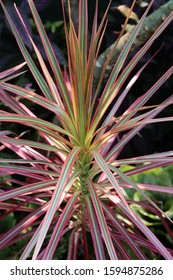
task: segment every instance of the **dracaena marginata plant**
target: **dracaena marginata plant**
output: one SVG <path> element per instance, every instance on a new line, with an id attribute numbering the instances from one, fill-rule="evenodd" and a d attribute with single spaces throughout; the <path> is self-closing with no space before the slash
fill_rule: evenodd
<path id="1" fill-rule="evenodd" d="M 76 259 L 83 254 L 83 259 L 140 259 L 157 258 L 173 259 L 173 250 L 165 247 L 133 209 L 132 205 L 142 205 L 145 211 L 153 213 L 162 221 L 165 229 L 172 239 L 170 227 L 171 215 L 164 213 L 155 201 L 151 200 L 145 191 L 165 192 L 172 195 L 173 189 L 168 187 L 135 183 L 130 179 L 130 175 L 173 163 L 172 151 L 163 153 L 124 159 L 120 159 L 119 155 L 124 147 L 145 125 L 157 122 L 172 121 L 172 117 L 162 118 L 157 116 L 162 110 L 172 103 L 173 95 L 168 98 L 160 104 L 155 106 L 146 106 L 146 102 L 153 96 L 161 86 L 171 75 L 173 71 L 173 66 L 144 94 L 139 97 L 120 117 L 116 117 L 116 113 L 135 82 L 149 62 L 141 68 L 129 81 L 128 78 L 135 66 L 147 51 L 158 36 L 162 33 L 172 20 L 173 13 L 167 17 L 147 42 L 143 45 L 129 62 L 126 60 L 135 39 L 153 2 L 151 2 L 127 42 L 117 60 L 104 87 L 102 81 L 112 55 L 111 52 L 103 66 L 100 78 L 97 87 L 93 87 L 93 73 L 106 27 L 106 17 L 110 4 L 108 7 L 99 26 L 97 26 L 98 6 L 98 1 L 95 1 L 96 5 L 90 37 L 88 40 L 88 1 L 80 0 L 79 7 L 78 30 L 74 28 L 69 3 L 68 7 L 69 13 L 67 18 L 62 0 L 62 6 L 68 58 L 68 68 L 64 70 L 59 65 L 49 41 L 38 13 L 32 0 L 28 0 L 34 21 L 48 59 L 51 71 L 46 65 L 39 51 L 31 37 L 16 6 L 16 11 L 35 51 L 39 67 L 34 62 L 23 42 L 17 29 L 10 17 L 2 1 L 0 2 L 24 58 L 24 63 L 1 73 L 0 98 L 8 110 L 0 110 L 0 122 L 21 124 L 37 132 L 38 139 L 27 139 L 26 134 L 15 135 L 15 131 L 5 130 L 0 131 L 1 152 L 11 150 L 7 158 L 0 159 L 1 185 L 0 200 L 1 220 L 14 212 L 23 212 L 22 219 L 0 236 L 0 249 L 4 249 L 28 236 L 29 240 L 20 252 L 20 259 L 50 259 L 54 258 L 63 239 L 68 235 L 67 259 Z M 38 85 L 39 90 L 35 91 L 10 83 L 10 79 L 16 77 L 25 63 L 28 67 Z M 31 107 L 27 106 L 26 99 L 49 111 L 59 120 L 57 125 L 39 117 L 31 111 Z M 135 189 L 144 197 L 142 202 L 127 200 L 126 189 Z M 121 166 L 129 164 L 135 168 L 123 173 Z M 13 152 L 14 156 L 8 158 Z"/>

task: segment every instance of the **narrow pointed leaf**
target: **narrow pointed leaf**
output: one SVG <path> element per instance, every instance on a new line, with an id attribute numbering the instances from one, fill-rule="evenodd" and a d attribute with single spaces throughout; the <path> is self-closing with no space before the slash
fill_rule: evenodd
<path id="1" fill-rule="evenodd" d="M 115 250 L 111 236 L 110 231 L 106 222 L 106 221 L 102 207 L 99 199 L 94 188 L 94 184 L 92 182 L 88 181 L 88 185 L 90 192 L 93 204 L 96 214 L 97 218 L 104 241 L 110 257 L 110 259 L 114 260 L 117 259 L 117 255 Z"/>
<path id="2" fill-rule="evenodd" d="M 60 204 L 62 201 L 63 196 L 62 195 L 65 189 L 68 179 L 74 163 L 80 150 L 78 147 L 76 148 L 74 148 L 67 158 L 63 166 L 61 175 L 58 182 L 51 200 L 49 208 L 45 216 L 42 228 L 39 235 L 38 241 L 35 248 L 33 256 L 33 258 L 34 260 L 37 256 L 40 250 L 52 220 L 57 208 L 58 208 Z"/>
<path id="3" fill-rule="evenodd" d="M 2 1 L 0 1 L 0 2 L 5 14 L 8 21 L 15 37 L 21 51 L 27 63 L 27 64 L 31 71 L 39 86 L 42 91 L 49 100 L 52 100 L 52 98 L 48 87 L 46 83 L 36 66 L 28 51 L 23 42 L 12 20 Z"/>
<path id="4" fill-rule="evenodd" d="M 103 243 L 100 230 L 98 223 L 98 221 L 92 204 L 91 199 L 87 194 L 85 198 L 85 199 L 87 207 L 88 213 L 89 225 L 91 229 L 91 233 L 93 241 L 95 253 L 96 255 L 96 259 L 98 260 L 102 260 L 106 259 L 105 256 Z"/>
<path id="5" fill-rule="evenodd" d="M 28 0 L 29 5 L 38 31 L 44 48 L 49 61 L 50 65 L 51 66 L 57 82 L 61 92 L 61 95 L 63 99 L 66 106 L 65 106 L 68 111 L 70 116 L 73 117 L 72 107 L 71 104 L 69 96 L 69 93 L 65 84 L 60 66 L 57 60 L 52 47 L 46 33 L 43 25 L 40 18 L 33 1 L 32 0 Z"/>
<path id="6" fill-rule="evenodd" d="M 99 153 L 98 153 L 94 151 L 92 151 L 92 153 L 94 156 L 96 161 L 100 167 L 101 169 L 108 179 L 119 195 L 122 200 L 126 206 L 126 207 L 130 209 L 128 210 L 131 211 L 124 196 L 122 191 L 118 184 L 117 180 L 116 180 L 108 166 L 104 160 Z"/>
<path id="7" fill-rule="evenodd" d="M 53 255 L 55 251 L 59 241 L 62 235 L 63 231 L 67 224 L 74 211 L 77 206 L 75 203 L 80 194 L 80 191 L 76 191 L 73 196 L 72 196 L 63 210 L 59 219 L 55 227 L 54 228 L 52 235 L 44 253 L 43 258 L 44 259 L 52 259 Z"/>
<path id="8" fill-rule="evenodd" d="M 116 195 L 112 195 L 109 191 L 104 188 L 102 188 L 99 186 L 103 193 L 106 193 L 110 200 L 116 204 L 127 216 L 132 222 L 134 224 L 138 227 L 141 231 L 150 241 L 156 248 L 165 259 L 169 260 L 173 260 L 173 258 L 169 252 L 165 247 L 152 232 L 144 223 L 136 214 L 132 215 L 131 214 L 129 211 L 121 201 Z"/>
<path id="9" fill-rule="evenodd" d="M 119 174 L 122 179 L 126 182 L 132 185 L 145 199 L 159 211 L 162 215 L 166 217 L 173 223 L 173 222 L 166 213 L 165 213 L 161 210 L 162 209 L 158 207 L 148 196 L 148 195 L 139 188 L 136 183 L 135 183 L 122 172 L 117 168 L 115 167 L 110 167 L 112 170 Z"/>

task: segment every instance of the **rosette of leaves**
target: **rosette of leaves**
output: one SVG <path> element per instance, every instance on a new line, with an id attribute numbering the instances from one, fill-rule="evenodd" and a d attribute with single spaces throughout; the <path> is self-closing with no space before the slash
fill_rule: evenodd
<path id="1" fill-rule="evenodd" d="M 56 254 L 63 238 L 69 236 L 67 259 L 77 259 L 82 254 L 84 259 L 139 259 L 158 258 L 173 259 L 173 252 L 171 248 L 166 248 L 162 243 L 131 207 L 135 202 L 125 197 L 124 189 L 133 188 L 141 194 L 144 199 L 144 207 L 165 219 L 165 229 L 169 232 L 169 225 L 168 220 L 172 222 L 171 218 L 144 192 L 149 187 L 134 182 L 129 176 L 160 166 L 168 165 L 173 161 L 172 152 L 168 152 L 140 157 L 120 160 L 118 156 L 125 146 L 145 125 L 157 122 L 172 121 L 172 117 L 161 118 L 157 116 L 163 109 L 172 104 L 173 96 L 171 96 L 158 105 L 146 106 L 146 103 L 172 74 L 173 67 L 169 68 L 147 92 L 141 94 L 120 117 L 116 117 L 116 112 L 149 61 L 138 70 L 131 80 L 127 83 L 129 75 L 157 37 L 162 33 L 172 20 L 173 14 L 170 14 L 130 61 L 126 63 L 129 52 L 151 6 L 153 1 L 149 5 L 130 36 L 115 64 L 104 88 L 101 87 L 104 74 L 111 58 L 111 52 L 103 66 L 101 75 L 97 87 L 93 88 L 93 81 L 94 69 L 106 27 L 106 17 L 110 4 L 108 7 L 99 26 L 97 25 L 98 5 L 97 0 L 90 40 L 88 40 L 88 1 L 79 0 L 79 9 L 78 30 L 75 30 L 71 16 L 70 5 L 68 5 L 69 15 L 67 19 L 64 9 L 64 0 L 62 2 L 68 59 L 68 67 L 64 70 L 58 62 L 33 1 L 28 0 L 35 24 L 51 68 L 50 73 L 38 48 L 30 35 L 19 10 L 15 5 L 16 12 L 23 26 L 35 52 L 39 65 L 38 69 L 29 53 L 19 33 L 2 1 L 0 2 L 24 58 L 24 63 L 1 73 L 0 94 L 0 99 L 9 109 L 0 111 L 0 121 L 7 124 L 12 122 L 36 131 L 38 135 L 37 139 L 27 138 L 26 132 L 19 135 L 9 129 L 0 131 L 1 151 L 15 154 L 12 158 L 0 158 L 1 181 L 0 206 L 3 213 L 1 220 L 13 213 L 19 213 L 21 218 L 9 229 L 0 235 L 0 249 L 4 249 L 25 238 L 30 238 L 20 255 L 20 259 L 52 259 Z M 36 92 L 16 85 L 9 81 L 17 75 L 15 71 L 20 69 L 26 63 L 40 89 Z M 25 99 L 51 112 L 58 120 L 57 125 L 39 117 L 39 112 L 34 112 L 26 105 Z M 125 164 L 136 165 L 131 174 L 123 173 L 120 167 Z M 172 194 L 172 188 L 156 186 L 154 191 Z"/>

